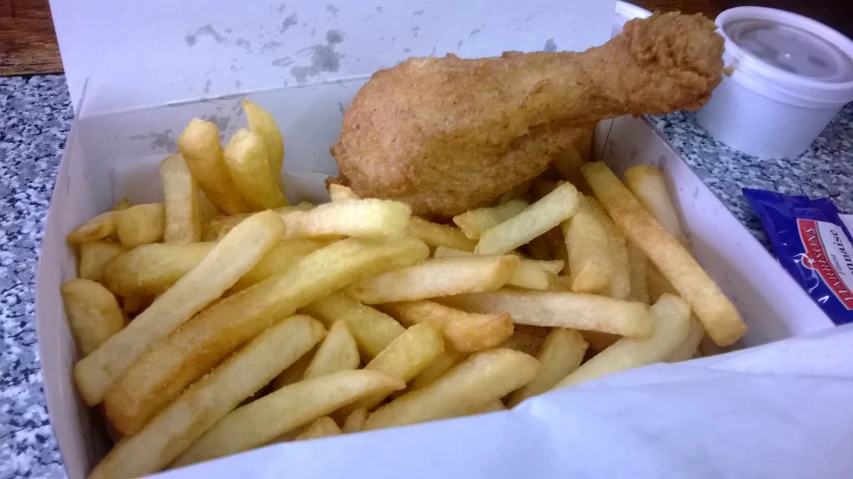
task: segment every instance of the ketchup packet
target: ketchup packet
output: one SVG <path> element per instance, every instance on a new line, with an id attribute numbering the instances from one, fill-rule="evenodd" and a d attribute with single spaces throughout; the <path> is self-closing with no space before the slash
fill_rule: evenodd
<path id="1" fill-rule="evenodd" d="M 853 239 L 833 203 L 827 198 L 811 200 L 805 196 L 792 196 L 761 190 L 744 188 L 743 193 L 759 217 L 773 245 L 779 261 L 836 324 L 853 323 Z"/>

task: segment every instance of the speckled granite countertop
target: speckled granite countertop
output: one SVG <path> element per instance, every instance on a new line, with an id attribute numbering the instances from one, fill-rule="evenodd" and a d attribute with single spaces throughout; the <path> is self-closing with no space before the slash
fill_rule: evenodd
<path id="1" fill-rule="evenodd" d="M 3 337 L 0 358 L 0 479 L 16 477 L 60 477 L 64 475 L 60 455 L 49 422 L 44 398 L 34 320 L 34 284 L 39 245 L 56 172 L 73 116 L 63 76 L 36 76 L 31 78 L 0 78 L 0 199 L 0 260 L 2 264 L 0 271 L 0 333 Z M 712 140 L 696 122 L 693 114 L 678 113 L 652 119 L 658 127 L 705 182 L 758 238 L 767 245 L 762 228 L 741 195 L 740 188 L 748 186 L 787 193 L 831 197 L 844 212 L 853 211 L 853 109 L 853 104 L 846 107 L 804 156 L 794 161 L 762 161 L 738 153 Z"/>

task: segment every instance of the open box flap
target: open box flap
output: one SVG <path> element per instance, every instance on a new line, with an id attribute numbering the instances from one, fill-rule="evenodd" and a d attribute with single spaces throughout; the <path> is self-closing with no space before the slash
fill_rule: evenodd
<path id="1" fill-rule="evenodd" d="M 610 36 L 615 0 L 548 0 L 530 3 L 509 0 L 476 0 L 461 2 L 454 0 L 422 0 L 335 2 L 265 0 L 248 2 L 189 0 L 114 1 L 110 0 L 51 0 L 51 7 L 74 110 L 81 117 L 81 94 L 88 77 L 86 115 L 291 86 L 297 86 L 369 74 L 412 56 L 456 54 L 467 57 L 494 56 L 507 49 L 534 51 L 546 49 L 581 50 L 604 43 Z"/>
<path id="2" fill-rule="evenodd" d="M 408 478 L 460 477 L 612 478 L 616 477 L 694 479 L 729 477 L 752 478 L 848 478 L 853 465 L 850 447 L 853 442 L 853 410 L 848 403 L 853 394 L 853 367 L 849 346 L 853 338 L 852 325 L 722 356 L 673 364 L 657 364 L 529 399 L 511 411 L 359 434 L 280 444 L 156 476 L 165 478 L 258 477 L 361 477 L 397 479 L 403 470 Z"/>

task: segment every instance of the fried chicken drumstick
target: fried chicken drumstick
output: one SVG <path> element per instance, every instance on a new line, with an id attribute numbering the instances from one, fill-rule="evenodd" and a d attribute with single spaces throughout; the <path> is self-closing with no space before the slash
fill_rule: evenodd
<path id="1" fill-rule="evenodd" d="M 661 114 L 682 109 L 699 109 L 722 78 L 724 45 L 712 22 L 704 17 L 667 13 L 627 22 L 622 33 L 604 45 L 579 53 L 505 53 L 500 57 L 480 59 L 461 59 L 455 56 L 410 59 L 395 67 L 377 72 L 360 90 L 345 113 L 338 143 L 331 149 L 341 172 L 339 180 L 361 196 L 397 199 L 410 204 L 416 214 L 440 220 L 493 201 L 508 189 L 543 172 L 554 157 L 567 149 L 577 137 L 575 132 L 600 120 L 628 114 Z"/>

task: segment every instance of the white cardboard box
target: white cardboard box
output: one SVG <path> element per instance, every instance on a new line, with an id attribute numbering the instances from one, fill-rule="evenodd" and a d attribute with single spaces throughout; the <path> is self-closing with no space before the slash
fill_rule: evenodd
<path id="1" fill-rule="evenodd" d="M 404 0 L 392 4 L 370 0 L 333 5 L 312 2 L 51 2 L 76 114 L 56 183 L 37 272 L 37 324 L 51 421 L 70 477 L 83 477 L 105 451 L 107 442 L 96 415 L 89 412 L 75 392 L 71 371 L 77 357 L 58 291 L 61 283 L 76 276 L 74 257 L 63 239 L 77 224 L 109 208 L 121 196 L 135 202 L 158 200 L 161 192 L 156 165 L 174 149 L 175 137 L 194 115 L 214 120 L 228 137 L 241 124 L 239 100 L 246 96 L 273 112 L 285 135 L 288 196 L 318 201 L 324 193 L 319 184 L 336 167 L 327 149 L 336 139 L 343 111 L 368 74 L 411 55 L 458 53 L 465 56 L 495 55 L 506 49 L 538 50 L 551 43 L 561 49 L 582 49 L 603 42 L 626 18 L 648 13 L 620 1 L 614 25 L 611 2 L 547 1 L 521 6 L 516 1 L 471 2 L 463 7 L 449 0 L 432 3 Z M 645 461 L 636 451 L 620 451 L 626 470 L 611 465 L 608 472 L 593 465 L 605 466 L 607 454 L 591 431 L 554 434 L 560 430 L 541 428 L 565 423 L 567 407 L 581 400 L 564 392 L 546 395 L 511 412 L 311 442 L 273 447 L 194 467 L 173 474 L 230 477 L 238 474 L 428 476 L 435 473 L 503 476 L 526 474 L 558 477 L 562 472 L 621 473 L 657 470 L 665 464 Z M 596 135 L 597 154 L 619 172 L 634 163 L 658 164 L 665 173 L 696 258 L 735 303 L 750 326 L 741 346 L 751 347 L 831 327 L 831 322 L 645 120 L 626 117 L 601 123 Z M 655 367 L 620 375 L 601 384 L 631 384 L 643 391 L 644 378 L 661 370 Z M 577 463 L 564 453 L 521 446 L 542 434 L 540 446 L 570 446 L 588 462 Z M 374 462 L 355 453 L 381 447 L 381 440 L 394 439 L 387 451 L 396 457 Z M 832 335 L 820 364 L 809 364 L 829 376 L 825 369 L 838 364 Z M 660 406 L 682 394 L 713 396 L 699 391 L 657 391 Z M 724 364 L 752 364 L 739 352 L 716 359 Z M 631 417 L 637 425 L 644 421 L 628 413 L 623 447 L 637 447 L 630 441 Z M 804 370 L 759 351 L 764 365 L 768 355 L 782 371 Z M 522 451 L 526 465 L 505 456 L 508 450 Z M 693 367 L 692 379 L 708 374 L 701 366 Z M 490 455 L 505 469 L 489 470 Z M 751 460 L 759 465 L 767 459 L 756 453 Z M 599 397 L 592 402 L 603 407 L 610 402 Z M 511 431 L 510 439 L 501 439 L 500 429 Z M 430 453 L 424 444 L 444 444 Z M 720 453 L 733 449 L 738 442 L 730 442 Z"/>

